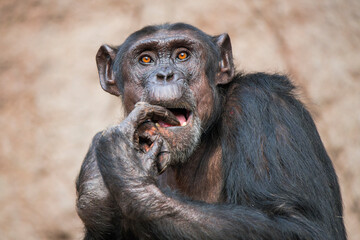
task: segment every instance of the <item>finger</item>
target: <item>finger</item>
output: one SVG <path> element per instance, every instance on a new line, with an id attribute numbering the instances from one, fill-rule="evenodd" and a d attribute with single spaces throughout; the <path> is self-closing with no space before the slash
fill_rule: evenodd
<path id="1" fill-rule="evenodd" d="M 145 171 L 150 172 L 150 174 L 155 176 L 158 173 L 156 164 L 157 166 L 156 160 L 161 149 L 162 143 L 162 139 L 161 139 L 158 137 L 154 142 L 152 146 L 147 153 L 143 155 L 142 160 L 142 165 Z"/>
<path id="2" fill-rule="evenodd" d="M 146 122 L 142 124 L 137 128 L 137 131 L 139 135 L 139 137 L 147 138 L 151 138 L 152 136 L 156 136 L 158 134 L 158 130 L 154 123 L 152 122 Z"/>
<path id="3" fill-rule="evenodd" d="M 145 142 L 149 145 L 152 145 L 153 142 L 155 142 L 158 136 L 159 135 L 152 134 L 148 132 L 140 132 L 138 136 L 139 137 L 139 141 Z"/>
<path id="4" fill-rule="evenodd" d="M 162 106 L 154 105 L 144 102 L 138 102 L 133 110 L 119 126 L 120 131 L 124 133 L 132 142 L 137 142 L 138 138 L 134 134 L 137 128 L 143 124 L 150 120 L 154 122 L 161 120 L 171 125 L 179 127 L 180 123 L 174 114 L 170 111 Z"/>
<path id="5" fill-rule="evenodd" d="M 139 138 L 139 137 L 136 132 L 138 131 L 136 131 L 139 127 L 143 125 L 146 126 L 146 122 L 150 122 L 149 119 L 144 119 L 144 117 L 142 117 L 144 110 L 145 109 L 150 107 L 151 105 L 145 102 L 139 102 L 135 104 L 135 107 L 125 119 L 120 123 L 119 127 L 120 131 L 124 133 L 132 142 L 138 142 Z M 139 119 L 140 118 L 143 120 L 139 121 Z"/>
<path id="6" fill-rule="evenodd" d="M 143 134 L 139 135 L 138 146 L 139 144 L 139 149 L 143 151 L 144 153 L 149 151 L 151 148 L 151 147 L 156 140 L 157 139 L 157 135 L 151 135 L 148 133 L 141 133 Z"/>
<path id="7" fill-rule="evenodd" d="M 138 137 L 137 139 L 138 141 L 137 143 L 139 144 L 140 148 L 143 152 L 147 152 L 150 148 L 153 143 L 156 139 L 158 134 L 158 131 L 154 123 L 149 121 L 144 123 L 139 126 L 135 133 Z"/>
<path id="8" fill-rule="evenodd" d="M 171 156 L 168 145 L 166 141 L 164 141 L 161 149 L 159 154 L 158 155 L 158 159 L 157 163 L 158 173 L 160 174 L 164 172 L 170 164 L 171 160 Z"/>
<path id="9" fill-rule="evenodd" d="M 135 108 L 132 113 L 134 112 L 133 118 L 137 125 L 139 125 L 144 122 L 150 119 L 154 121 L 158 121 L 161 120 L 172 125 L 179 125 L 180 123 L 176 117 L 172 112 L 165 108 L 161 106 L 156 105 L 152 105 L 148 103 L 144 102 L 138 102 L 135 106 Z"/>
<path id="10" fill-rule="evenodd" d="M 153 115 L 151 119 L 155 121 L 157 121 L 161 120 L 174 126 L 180 125 L 180 123 L 176 116 L 170 111 L 167 109 L 163 107 L 155 105 L 153 105 Z"/>
<path id="11" fill-rule="evenodd" d="M 160 152 L 162 147 L 163 141 L 160 137 L 157 137 L 149 151 L 146 154 L 147 158 L 153 160 L 153 161 L 156 160 L 157 157 Z"/>
<path id="12" fill-rule="evenodd" d="M 157 165 L 158 173 L 161 174 L 165 171 L 170 164 L 170 161 L 171 157 L 170 153 L 166 152 L 160 152 L 158 158 Z"/>

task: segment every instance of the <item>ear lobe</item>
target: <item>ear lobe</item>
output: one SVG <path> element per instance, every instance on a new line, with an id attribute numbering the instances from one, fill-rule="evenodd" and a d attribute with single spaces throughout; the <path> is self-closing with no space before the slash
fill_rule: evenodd
<path id="1" fill-rule="evenodd" d="M 116 84 L 115 78 L 113 70 L 113 66 L 117 51 L 117 49 L 109 46 L 110 45 L 103 44 L 99 49 L 96 55 L 96 60 L 101 87 L 106 91 L 114 95 L 119 96 L 120 92 Z"/>
<path id="2" fill-rule="evenodd" d="M 229 35 L 226 33 L 220 35 L 215 37 L 217 46 L 219 47 L 221 54 L 221 59 L 219 63 L 219 67 L 220 69 L 216 80 L 216 84 L 226 84 L 230 82 L 233 79 L 234 75 L 234 67 L 233 60 L 231 43 Z"/>

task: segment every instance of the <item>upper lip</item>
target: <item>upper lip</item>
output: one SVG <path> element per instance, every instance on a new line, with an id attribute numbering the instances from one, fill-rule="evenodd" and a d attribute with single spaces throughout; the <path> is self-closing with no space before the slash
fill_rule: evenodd
<path id="1" fill-rule="evenodd" d="M 188 119 L 191 113 L 191 111 L 184 108 L 166 108 L 170 111 L 175 114 L 175 113 L 179 113 L 185 116 L 186 120 Z"/>
<path id="2" fill-rule="evenodd" d="M 169 110 L 174 109 L 185 109 L 187 111 L 192 112 L 193 107 L 187 102 L 182 102 L 180 103 L 176 101 L 162 101 L 156 102 L 158 101 L 153 101 L 149 104 L 161 106 Z"/>

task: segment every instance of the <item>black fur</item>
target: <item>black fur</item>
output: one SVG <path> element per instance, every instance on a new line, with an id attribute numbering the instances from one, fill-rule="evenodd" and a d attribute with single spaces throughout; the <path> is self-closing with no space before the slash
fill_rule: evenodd
<path id="1" fill-rule="evenodd" d="M 135 153 L 128 137 L 118 130 L 104 132 L 96 136 L 83 165 L 77 181 L 78 203 L 78 213 L 83 220 L 87 229 L 85 239 L 251 239 L 288 239 L 345 240 L 346 236 L 343 220 L 342 202 L 337 177 L 310 114 L 296 97 L 295 88 L 286 76 L 258 73 L 254 74 L 237 74 L 229 84 L 214 87 L 220 106 L 215 109 L 217 113 L 212 124 L 202 137 L 202 142 L 207 150 L 198 164 L 199 168 L 206 166 L 215 143 L 220 143 L 222 150 L 222 177 L 223 181 L 220 200 L 216 203 L 207 203 L 193 200 L 169 188 L 161 188 L 152 167 L 143 168 L 135 161 L 129 161 Z M 133 34 L 132 38 L 165 28 L 186 28 L 190 25 L 165 25 L 146 28 Z M 93 182 L 89 181 L 90 175 L 100 170 L 107 188 L 100 190 L 104 183 L 95 177 Z M 94 197 L 90 189 L 96 189 L 101 192 Z M 197 175 L 189 177 L 196 183 Z M 200 35 L 205 34 L 199 30 Z M 204 38 L 209 40 L 207 34 Z"/>

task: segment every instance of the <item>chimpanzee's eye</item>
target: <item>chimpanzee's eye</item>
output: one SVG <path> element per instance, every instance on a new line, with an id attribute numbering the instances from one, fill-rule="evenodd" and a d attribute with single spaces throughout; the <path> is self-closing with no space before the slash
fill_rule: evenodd
<path id="1" fill-rule="evenodd" d="M 188 59 L 189 55 L 187 52 L 183 51 L 179 53 L 176 58 L 179 60 L 183 61 L 187 59 Z"/>
<path id="2" fill-rule="evenodd" d="M 139 63 L 148 64 L 150 63 L 154 61 L 153 60 L 149 55 L 144 55 L 146 56 L 142 56 L 139 61 L 141 62 Z"/>

